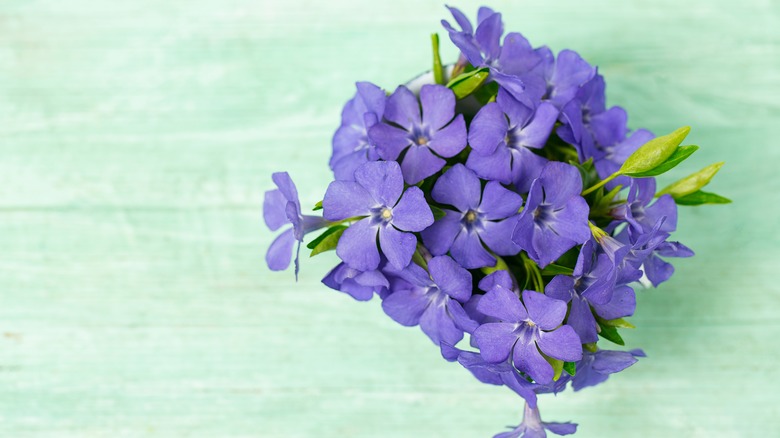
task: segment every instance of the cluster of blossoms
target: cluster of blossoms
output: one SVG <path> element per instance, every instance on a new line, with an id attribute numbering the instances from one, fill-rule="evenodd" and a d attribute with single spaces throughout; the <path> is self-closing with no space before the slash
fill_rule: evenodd
<path id="1" fill-rule="evenodd" d="M 420 326 L 446 360 L 459 363 L 483 383 L 507 386 L 527 402 L 522 424 L 495 437 L 544 437 L 547 431 L 560 435 L 574 433 L 576 424 L 542 422 L 537 406 L 537 394 L 562 392 L 569 382 L 575 391 L 604 382 L 609 375 L 626 369 L 644 355 L 641 350 L 623 351 L 603 348 L 603 341 L 624 345 L 617 329 L 634 327 L 625 319 L 636 311 L 636 285 L 656 286 L 669 279 L 674 270 L 666 258 L 693 256 L 691 249 L 669 238 L 677 223 L 677 206 L 729 202 L 724 198 L 701 190 L 723 163 L 712 165 L 658 192 L 654 178 L 685 160 L 697 147 L 680 145 L 688 131 L 687 127 L 657 138 L 647 130 L 628 130 L 626 113 L 621 107 L 606 107 L 604 78 L 574 51 L 563 50 L 556 57 L 548 47 L 535 48 L 519 33 L 504 34 L 501 15 L 485 7 L 479 9 L 476 29 L 458 9 L 450 8 L 456 25 L 442 21 L 451 41 L 462 51 L 459 61 L 448 68 L 442 67 L 434 34 L 434 70 L 389 93 L 375 85 L 362 81 L 342 112 L 342 123 L 334 137 L 330 166 L 335 176 L 315 210 L 323 217 L 302 214 L 295 186 L 286 173 L 273 174 L 277 189 L 265 193 L 264 218 L 272 230 L 291 224 L 272 244 L 266 259 L 271 270 L 287 269 L 293 257 L 298 271 L 298 251 L 306 233 L 319 229 L 325 230 L 308 245 L 314 255 L 334 248 L 340 262 L 323 280 L 324 285 L 365 302 L 378 295 L 386 315 L 404 326 Z"/>

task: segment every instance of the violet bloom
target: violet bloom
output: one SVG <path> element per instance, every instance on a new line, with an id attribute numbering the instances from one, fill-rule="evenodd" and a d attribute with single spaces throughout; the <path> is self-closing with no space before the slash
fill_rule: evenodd
<path id="1" fill-rule="evenodd" d="M 441 170 L 446 162 L 442 157 L 447 158 L 455 156 L 466 146 L 467 138 L 466 125 L 462 114 L 455 115 L 455 95 L 451 90 L 443 86 L 426 84 L 420 89 L 421 113 L 420 104 L 414 94 L 404 86 L 399 86 L 388 99 L 385 110 L 384 121 L 373 126 L 369 131 L 369 138 L 376 144 L 378 155 L 385 160 L 396 160 L 406 150 L 401 166 L 405 182 L 412 185 L 417 183 Z"/>
<path id="2" fill-rule="evenodd" d="M 668 280 L 674 273 L 674 266 L 665 261 L 660 257 L 676 257 L 681 258 L 694 256 L 694 252 L 686 246 L 678 242 L 667 241 L 669 234 L 660 231 L 660 227 L 656 227 L 655 231 L 644 233 L 629 227 L 625 229 L 614 238 L 631 249 L 627 252 L 627 264 L 636 269 L 641 268 L 650 283 L 655 287 Z"/>
<path id="3" fill-rule="evenodd" d="M 556 58 L 548 47 L 542 47 L 536 50 L 542 59 L 541 63 L 547 84 L 545 98 L 559 109 L 576 97 L 580 87 L 592 79 L 596 73 L 595 68 L 591 66 L 576 52 L 569 50 L 561 50 Z"/>
<path id="4" fill-rule="evenodd" d="M 636 349 L 628 352 L 624 351 L 616 351 L 600 350 L 595 353 L 585 352 L 582 360 L 577 363 L 575 376 L 572 379 L 572 387 L 574 391 L 578 391 L 584 388 L 597 385 L 607 380 L 609 375 L 622 371 L 637 362 L 637 357 L 647 357 L 641 349 Z"/>
<path id="5" fill-rule="evenodd" d="M 293 245 L 298 242 L 295 259 L 295 271 L 296 279 L 299 269 L 299 257 L 300 245 L 303 240 L 303 236 L 309 232 L 326 226 L 327 222 L 320 217 L 301 214 L 301 209 L 296 187 L 292 180 L 287 172 L 272 173 L 272 179 L 278 188 L 264 193 L 263 214 L 265 223 L 271 231 L 276 231 L 287 223 L 293 226 L 284 231 L 273 241 L 266 254 L 266 263 L 271 270 L 278 271 L 287 269 L 292 259 Z"/>
<path id="6" fill-rule="evenodd" d="M 677 206 L 671 195 L 666 194 L 661 196 L 653 202 L 656 189 L 655 178 L 639 178 L 632 181 L 626 203 L 613 209 L 612 215 L 615 219 L 627 221 L 632 228 L 639 233 L 650 232 L 663 216 L 665 219 L 658 230 L 662 232 L 670 233 L 676 230 L 677 216 Z"/>
<path id="7" fill-rule="evenodd" d="M 577 428 L 577 424 L 568 422 L 564 423 L 554 422 L 543 422 L 540 416 L 540 412 L 537 408 L 533 408 L 526 404 L 522 423 L 511 431 L 497 434 L 492 438 L 543 438 L 547 437 L 546 430 L 557 435 L 567 435 L 574 434 Z"/>
<path id="8" fill-rule="evenodd" d="M 340 128 L 335 133 L 332 141 L 333 151 L 329 164 L 334 173 L 335 180 L 353 180 L 353 174 L 356 168 L 368 161 L 376 161 L 379 157 L 373 145 L 369 139 L 367 131 L 382 119 L 385 108 L 386 95 L 384 91 L 375 85 L 368 82 L 358 82 L 356 85 L 357 91 L 354 97 L 346 103 L 342 111 Z"/>
<path id="9" fill-rule="evenodd" d="M 595 167 L 600 177 L 605 178 L 617 171 L 629 156 L 648 141 L 652 140 L 654 136 L 650 131 L 643 129 L 635 130 L 628 136 L 627 115 L 624 109 L 617 106 L 595 115 L 590 118 L 588 127 L 593 136 L 593 141 L 584 149 L 585 159 L 593 158 Z M 606 186 L 610 189 L 618 185 L 628 186 L 632 178 L 621 176 L 612 181 Z"/>
<path id="10" fill-rule="evenodd" d="M 583 245 L 572 275 L 556 275 L 545 288 L 545 294 L 554 298 L 571 303 L 567 324 L 571 325 L 583 343 L 593 343 L 598 341 L 597 323 L 593 311 L 603 318 L 612 319 L 633 315 L 636 304 L 633 291 L 629 286 L 622 286 L 615 288 L 617 269 L 607 255 L 602 253 L 595 257 L 592 240 Z"/>
<path id="11" fill-rule="evenodd" d="M 379 269 L 367 271 L 360 271 L 350 267 L 345 263 L 340 263 L 323 278 L 322 283 L 334 290 L 340 291 L 348 294 L 356 300 L 361 301 L 367 301 L 371 299 L 376 291 L 381 297 L 386 295 L 390 286 L 389 282 L 385 275 Z"/>
<path id="12" fill-rule="evenodd" d="M 419 232 L 433 223 L 433 216 L 421 190 L 416 187 L 411 187 L 403 192 L 404 185 L 400 167 L 397 162 L 389 161 L 367 162 L 354 172 L 355 181 L 334 181 L 330 183 L 323 201 L 323 214 L 326 219 L 333 221 L 339 221 L 355 217 L 363 217 L 344 231 L 336 248 L 337 255 L 352 268 L 362 271 L 370 271 L 376 269 L 380 262 L 380 254 L 377 245 L 377 235 L 383 253 L 391 266 L 401 269 L 409 263 L 415 250 L 417 239 L 411 232 Z"/>
<path id="13" fill-rule="evenodd" d="M 453 345 L 462 340 L 464 331 L 474 331 L 476 325 L 466 314 L 461 305 L 471 297 L 472 279 L 471 274 L 448 256 L 433 257 L 428 263 L 430 274 L 415 263 L 411 263 L 396 275 L 407 282 L 408 286 L 396 286 L 382 302 L 382 307 L 386 314 L 399 323 L 405 326 L 414 326 L 419 324 L 423 332 L 437 345 L 443 342 Z"/>
<path id="14" fill-rule="evenodd" d="M 518 192 L 523 193 L 527 192 L 532 181 L 538 177 L 547 160 L 531 151 L 541 149 L 545 145 L 558 116 L 558 110 L 548 102 L 541 103 L 535 110 L 520 103 L 509 95 L 505 90 L 500 89 L 495 102 L 486 104 L 476 115 L 469 127 L 469 144 L 473 150 L 465 165 L 483 179 L 498 181 L 505 184 L 514 183 Z"/>
<path id="15" fill-rule="evenodd" d="M 542 357 L 539 350 L 548 356 L 565 361 L 579 361 L 582 356 L 582 346 L 579 338 L 571 326 L 561 324 L 567 312 L 566 303 L 534 291 L 522 291 L 522 303 L 515 294 L 501 286 L 497 286 L 483 296 L 478 305 L 478 310 L 487 315 L 497 318 L 503 322 L 486 323 L 477 328 L 473 334 L 482 356 L 488 362 L 497 363 L 505 361 L 511 355 L 514 366 L 519 370 L 526 373 L 539 384 L 545 384 L 552 381 L 554 374 L 552 366 Z"/>
<path id="16" fill-rule="evenodd" d="M 467 17 L 458 8 L 448 7 L 461 30 L 456 30 L 447 20 L 442 20 L 442 24 L 448 32 L 451 40 L 461 51 L 464 57 L 474 66 L 478 68 L 486 67 L 490 69 L 490 78 L 520 101 L 529 106 L 534 106 L 544 89 L 544 82 L 541 72 L 534 71 L 541 61 L 541 57 L 535 52 L 528 41 L 519 33 L 508 33 L 501 46 L 501 37 L 504 31 L 501 15 L 486 7 L 481 7 L 478 12 L 476 33 Z M 542 89 L 539 93 L 529 93 L 528 89 Z M 538 95 L 535 101 L 531 96 L 532 94 Z"/>
<path id="17" fill-rule="evenodd" d="M 424 244 L 433 255 L 442 255 L 450 251 L 452 257 L 465 268 L 472 269 L 495 265 L 496 259 L 483 247 L 483 243 L 495 253 L 499 255 L 516 255 L 520 250 L 510 239 L 517 212 L 522 205 L 522 198 L 517 194 L 508 190 L 495 181 L 488 182 L 483 191 L 478 176 L 461 164 L 456 164 L 441 176 L 433 187 L 432 196 L 437 202 L 453 206 L 456 210 L 444 209 L 446 215 L 421 233 Z"/>
<path id="18" fill-rule="evenodd" d="M 560 257 L 565 252 L 576 245 L 586 242 L 590 237 L 588 222 L 589 207 L 587 203 L 580 195 L 582 184 L 580 173 L 574 166 L 561 162 L 549 162 L 542 171 L 539 177 L 532 183 L 525 206 L 520 216 L 511 239 L 528 253 L 529 257 L 543 268 Z"/>

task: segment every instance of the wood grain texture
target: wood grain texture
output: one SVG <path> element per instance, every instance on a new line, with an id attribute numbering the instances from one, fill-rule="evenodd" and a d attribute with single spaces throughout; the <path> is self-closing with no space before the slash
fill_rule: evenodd
<path id="1" fill-rule="evenodd" d="M 288 273 L 270 273 L 264 266 L 263 253 L 273 237 L 262 225 L 260 203 L 273 171 L 287 169 L 298 184 L 304 206 L 318 202 L 331 175 L 326 167 L 330 138 L 356 80 L 369 80 L 390 89 L 429 66 L 429 36 L 447 12 L 438 2 L 333 0 L 212 0 L 167 1 L 11 0 L 0 4 L 0 437 L 484 437 L 520 420 L 521 400 L 505 389 L 478 384 L 465 370 L 441 360 L 438 352 L 418 330 L 402 328 L 383 315 L 377 302 L 357 303 L 318 284 L 335 255 L 305 261 L 299 283 Z M 504 14 L 507 29 L 522 31 L 533 43 L 577 50 L 607 77 L 609 101 L 629 110 L 631 126 L 665 132 L 685 123 L 694 127 L 689 139 L 703 149 L 661 181 L 665 183 L 719 159 L 728 162 L 711 189 L 736 200 L 731 206 L 682 209 L 677 238 L 693 248 L 699 256 L 675 262 L 678 274 L 660 289 L 641 293 L 634 331 L 626 335 L 628 346 L 644 348 L 650 357 L 598 388 L 541 399 L 544 419 L 580 422 L 580 437 L 764 437 L 780 431 L 778 348 L 780 186 L 776 134 L 780 111 L 780 7 L 776 0 L 595 2 L 493 1 Z M 457 52 L 444 43 L 444 60 L 453 60 Z M 471 16 L 479 3 L 458 2 Z"/>

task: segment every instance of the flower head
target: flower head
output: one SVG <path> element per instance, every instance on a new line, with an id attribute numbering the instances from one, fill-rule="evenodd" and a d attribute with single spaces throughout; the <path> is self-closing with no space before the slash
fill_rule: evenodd
<path id="1" fill-rule="evenodd" d="M 494 438 L 543 438 L 547 437 L 546 430 L 557 435 L 567 435 L 574 434 L 577 428 L 577 424 L 568 422 L 564 423 L 554 422 L 546 422 L 542 421 L 538 408 L 530 406 L 526 404 L 522 423 L 511 431 L 500 433 L 494 436 Z"/>
<path id="2" fill-rule="evenodd" d="M 539 350 L 548 356 L 565 361 L 578 361 L 582 356 L 582 349 L 580 339 L 570 325 L 561 325 L 568 308 L 563 301 L 554 299 L 537 292 L 525 290 L 522 294 L 523 302 L 512 292 L 498 285 L 486 294 L 478 303 L 478 311 L 502 321 L 483 324 L 475 330 L 474 335 L 482 356 L 486 361 L 496 363 L 503 362 L 511 355 L 514 366 L 519 370 L 526 373 L 538 383 L 543 384 L 551 382 L 554 374 L 552 366 L 541 356 Z"/>
<path id="3" fill-rule="evenodd" d="M 356 300 L 361 301 L 367 301 L 371 299 L 376 291 L 381 297 L 387 295 L 390 283 L 382 271 L 378 269 L 366 271 L 360 271 L 351 267 L 345 263 L 340 263 L 323 278 L 322 283 L 334 290 L 340 291 L 348 294 Z"/>
<path id="4" fill-rule="evenodd" d="M 589 207 L 587 203 L 580 195 L 582 184 L 580 173 L 574 166 L 560 162 L 550 162 L 544 168 L 539 177 L 532 183 L 526 204 L 520 216 L 511 239 L 528 253 L 529 257 L 542 267 L 558 259 L 562 254 L 576 245 L 586 242 L 590 237 L 588 222 Z"/>
<path id="5" fill-rule="evenodd" d="M 558 117 L 558 111 L 551 103 L 543 102 L 535 110 L 520 103 L 502 89 L 498 94 L 496 102 L 485 105 L 477 114 L 471 123 L 469 133 L 469 144 L 473 150 L 465 165 L 482 178 L 507 184 L 514 183 L 519 193 L 527 192 L 532 181 L 538 177 L 547 160 L 531 151 L 543 148 Z"/>
<path id="6" fill-rule="evenodd" d="M 428 263 L 430 274 L 413 262 L 395 275 L 406 281 L 395 284 L 393 290 L 382 302 L 383 311 L 402 325 L 409 326 L 420 325 L 423 332 L 437 345 L 443 342 L 453 345 L 462 339 L 464 331 L 472 332 L 477 326 L 466 314 L 461 305 L 471 297 L 472 278 L 470 273 L 447 256 L 439 256 L 431 259 Z"/>
<path id="7" fill-rule="evenodd" d="M 433 255 L 442 255 L 450 251 L 452 257 L 465 268 L 470 269 L 494 265 L 497 261 L 485 248 L 483 244 L 499 255 L 513 255 L 519 253 L 519 248 L 509 239 L 515 223 L 513 219 L 522 205 L 522 198 L 504 187 L 497 181 L 488 182 L 483 191 L 479 178 L 470 170 L 461 164 L 456 164 L 441 176 L 433 187 L 432 194 L 433 199 L 440 203 L 452 206 L 454 209 L 444 209 L 446 215 L 422 233 L 423 241 Z"/>
<path id="8" fill-rule="evenodd" d="M 353 175 L 356 168 L 368 161 L 374 161 L 379 158 L 373 145 L 368 136 L 368 129 L 382 119 L 385 109 L 386 95 L 384 91 L 375 85 L 368 82 L 358 82 L 356 85 L 357 91 L 354 97 L 348 101 L 343 109 L 341 117 L 341 125 L 334 135 L 332 143 L 333 152 L 329 163 L 336 180 L 353 180 Z"/>
<path id="9" fill-rule="evenodd" d="M 272 179 L 278 188 L 264 193 L 263 215 L 266 225 L 274 232 L 286 224 L 291 224 L 292 227 L 284 231 L 273 241 L 266 254 L 266 263 L 271 270 L 286 270 L 290 263 L 294 244 L 298 242 L 295 259 L 295 274 L 297 278 L 299 267 L 298 255 L 303 236 L 309 232 L 327 225 L 327 222 L 316 216 L 302 215 L 296 187 L 292 180 L 287 172 L 277 172 L 272 175 Z"/>
<path id="10" fill-rule="evenodd" d="M 666 194 L 661 196 L 653 203 L 656 185 L 654 178 L 638 178 L 632 180 L 626 203 L 615 208 L 612 212 L 612 216 L 619 220 L 625 220 L 639 234 L 650 232 L 664 217 L 657 231 L 669 233 L 675 231 L 677 220 L 677 206 L 671 195 Z"/>
<path id="11" fill-rule="evenodd" d="M 352 268 L 362 271 L 374 270 L 380 265 L 380 255 L 377 246 L 377 234 L 383 253 L 391 265 L 399 269 L 404 267 L 409 263 L 414 252 L 417 240 L 411 232 L 418 232 L 428 227 L 433 221 L 433 216 L 421 190 L 416 187 L 411 187 L 403 192 L 404 185 L 399 164 L 392 161 L 367 162 L 354 172 L 355 181 L 335 181 L 330 183 L 323 200 L 323 215 L 327 220 L 338 221 L 356 217 L 362 218 L 345 230 L 338 243 L 336 251 L 338 256 Z"/>
<path id="12" fill-rule="evenodd" d="M 373 126 L 369 131 L 369 137 L 376 144 L 378 155 L 384 160 L 397 160 L 405 150 L 406 152 L 401 162 L 404 178 L 407 184 L 415 184 L 441 170 L 445 163 L 444 158 L 454 157 L 466 146 L 467 134 L 465 122 L 462 114 L 455 115 L 455 94 L 449 89 L 440 85 L 424 85 L 420 91 L 420 104 L 414 94 L 404 86 L 400 86 L 388 99 L 384 116 L 384 121 Z"/>
<path id="13" fill-rule="evenodd" d="M 586 387 L 597 385 L 607 380 L 609 375 L 622 371 L 637 362 L 637 357 L 645 357 L 644 351 L 637 349 L 628 352 L 624 351 L 616 351 L 600 350 L 594 353 L 589 352 L 585 352 L 581 361 L 577 363 L 575 376 L 572 379 L 572 387 L 574 391 L 578 391 Z"/>

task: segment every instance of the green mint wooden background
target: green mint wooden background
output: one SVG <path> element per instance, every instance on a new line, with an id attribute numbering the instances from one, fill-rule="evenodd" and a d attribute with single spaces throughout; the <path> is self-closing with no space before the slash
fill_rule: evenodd
<path id="1" fill-rule="evenodd" d="M 356 80 L 370 80 L 389 89 L 429 67 L 429 37 L 447 11 L 437 2 L 399 1 L 171 1 L 7 0 L 0 3 L 0 405 L 0 437 L 84 437 L 486 437 L 520 420 L 521 400 L 508 390 L 479 384 L 463 368 L 442 361 L 436 348 L 416 329 L 404 329 L 383 315 L 378 302 L 357 303 L 318 284 L 335 255 L 304 261 L 298 284 L 290 272 L 270 273 L 263 264 L 264 250 L 274 237 L 262 225 L 260 203 L 273 171 L 287 169 L 297 182 L 304 206 L 318 202 L 328 182 L 329 141 Z M 696 258 L 676 261 L 677 275 L 660 289 L 640 293 L 635 331 L 625 333 L 630 347 L 643 347 L 650 357 L 596 389 L 541 398 L 544 419 L 580 422 L 580 437 L 715 436 L 770 436 L 780 430 L 778 384 L 780 238 L 777 125 L 780 114 L 780 7 L 776 1 L 593 1 L 493 1 L 504 14 L 507 29 L 521 31 L 536 45 L 576 49 L 607 77 L 609 102 L 627 108 L 631 126 L 665 132 L 685 123 L 694 127 L 689 139 L 703 149 L 661 181 L 665 183 L 720 159 L 728 162 L 711 189 L 736 200 L 731 206 L 681 209 L 678 238 L 699 252 Z M 455 2 L 473 16 L 479 3 Z M 445 59 L 453 60 L 456 52 L 446 43 Z"/>

